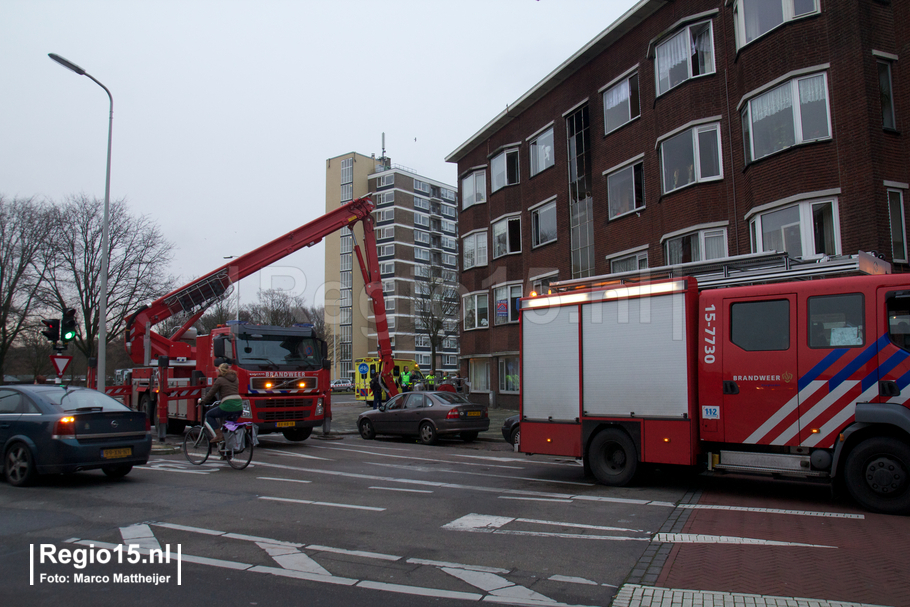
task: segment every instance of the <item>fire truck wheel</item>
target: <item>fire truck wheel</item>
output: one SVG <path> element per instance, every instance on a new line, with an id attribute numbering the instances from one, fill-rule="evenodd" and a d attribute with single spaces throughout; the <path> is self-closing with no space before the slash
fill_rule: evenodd
<path id="1" fill-rule="evenodd" d="M 139 410 L 145 412 L 149 419 L 151 426 L 157 426 L 157 411 L 156 404 L 147 395 L 143 394 L 140 398 L 139 405 Z"/>
<path id="2" fill-rule="evenodd" d="M 359 429 L 361 437 L 366 440 L 372 440 L 376 436 L 374 427 L 372 423 L 369 419 L 365 419 L 360 422 Z"/>
<path id="3" fill-rule="evenodd" d="M 872 511 L 888 514 L 910 514 L 910 480 L 906 477 L 910 469 L 910 446 L 897 439 L 888 437 L 874 437 L 864 441 L 851 451 L 847 458 L 844 473 L 845 484 L 852 497 L 863 507 Z"/>
<path id="4" fill-rule="evenodd" d="M 626 433 L 616 428 L 608 428 L 597 434 L 591 443 L 588 452 L 591 469 L 598 482 L 610 486 L 626 486 L 633 478 L 637 468 L 637 454 L 633 443 Z"/>
<path id="5" fill-rule="evenodd" d="M 183 434 L 187 424 L 186 420 L 178 419 L 168 418 L 167 425 L 167 432 L 171 434 Z"/>
<path id="6" fill-rule="evenodd" d="M 289 428 L 282 431 L 283 436 L 288 440 L 294 442 L 298 442 L 306 440 L 312 434 L 312 428 Z"/>

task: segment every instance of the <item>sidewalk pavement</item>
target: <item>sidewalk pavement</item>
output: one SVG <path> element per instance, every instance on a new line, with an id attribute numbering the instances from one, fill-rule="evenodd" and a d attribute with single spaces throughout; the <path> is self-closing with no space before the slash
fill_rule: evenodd
<path id="1" fill-rule="evenodd" d="M 359 435 L 357 424 L 358 415 L 372 408 L 361 401 L 351 402 L 332 402 L 332 418 L 328 434 L 324 433 L 323 427 L 314 428 L 312 438 L 321 439 L 339 438 L 346 435 Z M 480 434 L 475 441 L 488 441 L 505 443 L 501 432 L 501 428 L 505 419 L 518 413 L 515 409 L 489 409 L 490 425 L 489 430 Z M 177 453 L 181 450 L 183 437 L 171 434 L 167 435 L 165 443 L 160 443 L 154 430 L 153 432 L 152 455 L 161 455 Z"/>

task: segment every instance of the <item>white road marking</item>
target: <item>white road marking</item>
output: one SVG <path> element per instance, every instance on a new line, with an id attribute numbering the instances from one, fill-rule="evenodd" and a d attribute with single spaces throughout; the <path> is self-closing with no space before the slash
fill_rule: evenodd
<path id="1" fill-rule="evenodd" d="M 309 550 L 354 556 L 366 558 L 371 558 L 380 560 L 395 561 L 401 560 L 403 557 L 392 555 L 363 551 L 359 551 L 316 545 L 309 545 L 305 547 Z"/>
<path id="2" fill-rule="evenodd" d="M 261 496 L 257 499 L 283 502 L 287 502 L 311 505 L 335 507 L 341 508 L 374 511 L 382 511 L 386 510 L 385 508 L 344 504 L 323 502 L 297 499 L 275 497 Z"/>
<path id="3" fill-rule="evenodd" d="M 543 498 L 528 497 L 518 496 L 499 496 L 499 499 L 519 500 L 528 501 L 540 501 L 562 503 L 574 503 L 571 499 Z"/>
<path id="4" fill-rule="evenodd" d="M 329 575 L 322 575 L 306 572 L 289 570 L 275 567 L 261 566 L 254 566 L 249 569 L 250 572 L 261 573 L 266 573 L 278 576 L 339 585 L 350 586 L 356 585 L 359 580 Z"/>
<path id="5" fill-rule="evenodd" d="M 433 589 L 380 582 L 367 581 L 357 582 L 357 587 L 405 594 L 439 598 L 447 598 L 474 601 L 479 601 L 485 598 L 482 594 L 451 591 Z"/>
<path id="6" fill-rule="evenodd" d="M 266 551 L 283 569 L 330 577 L 332 574 L 317 563 L 311 558 L 297 549 L 289 546 L 271 544 L 260 542 L 255 542 L 258 546 Z"/>
<path id="7" fill-rule="evenodd" d="M 557 582 L 573 583 L 577 584 L 586 585 L 591 585 L 598 586 L 598 583 L 584 578 L 568 576 L 557 575 L 553 575 L 548 578 L 549 580 Z"/>
<path id="8" fill-rule="evenodd" d="M 549 479 L 544 479 L 532 477 L 510 476 L 495 474 L 491 474 L 459 470 L 432 468 L 427 468 L 412 466 L 405 466 L 376 462 L 364 462 L 371 465 L 413 471 L 428 472 L 434 474 L 442 472 L 498 479 L 513 480 L 520 480 L 534 482 L 540 482 L 553 484 L 570 485 L 588 487 L 594 487 L 595 485 L 589 482 L 565 481 Z M 464 465 L 460 463 L 455 463 L 451 465 Z"/>
<path id="9" fill-rule="evenodd" d="M 136 524 L 128 527 L 121 527 L 120 532 L 125 544 L 135 544 L 144 549 L 152 549 L 161 550 L 160 545 L 153 532 L 147 524 Z"/>
<path id="10" fill-rule="evenodd" d="M 415 493 L 430 494 L 434 493 L 433 491 L 427 490 L 410 489 L 391 487 L 386 487 L 372 486 L 368 489 L 380 490 Z"/>
<path id="11" fill-rule="evenodd" d="M 528 601 L 538 604 L 555 604 L 556 601 L 525 587 L 517 585 L 495 574 L 451 568 L 443 568 L 444 572 L 482 590 L 492 596 L 515 600 Z"/>
<path id="12" fill-rule="evenodd" d="M 838 548 L 835 546 L 819 545 L 750 538 L 726 536 L 689 534 L 658 533 L 654 537 L 653 542 L 697 544 L 725 544 L 748 545 L 787 546 L 800 547 L 827 548 Z"/>
<path id="13" fill-rule="evenodd" d="M 300 453 L 296 452 L 289 452 L 281 450 L 269 449 L 267 453 L 270 454 L 276 454 L 289 456 L 307 459 L 319 460 L 324 461 L 334 461 L 329 459 Z"/>
<path id="14" fill-rule="evenodd" d="M 405 459 L 411 461 L 422 461 L 454 465 L 481 466 L 503 468 L 520 470 L 525 468 L 521 466 L 505 466 L 481 463 L 454 462 L 449 460 L 435 458 L 417 457 L 406 455 L 397 455 L 381 453 L 354 448 L 334 447 L 327 447 L 323 446 L 322 449 L 339 450 L 352 453 L 357 453 L 396 459 Z"/>
<path id="15" fill-rule="evenodd" d="M 306 484 L 312 483 L 312 481 L 308 480 L 291 479 L 287 478 L 267 477 L 256 477 L 260 480 L 267 480 L 285 482 L 303 483 Z"/>
<path id="16" fill-rule="evenodd" d="M 852 519 L 864 520 L 864 515 L 859 514 L 832 512 L 779 509 L 747 507 L 728 506 L 701 504 L 680 504 L 676 507 L 687 509 L 721 510 L 764 513 L 769 514 L 785 514 L 803 516 L 835 518 Z"/>

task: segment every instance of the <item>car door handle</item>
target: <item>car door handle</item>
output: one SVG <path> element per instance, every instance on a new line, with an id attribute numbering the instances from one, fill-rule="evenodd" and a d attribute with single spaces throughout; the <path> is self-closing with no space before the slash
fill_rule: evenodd
<path id="1" fill-rule="evenodd" d="M 735 395 L 739 394 L 739 389 L 737 384 L 733 381 L 723 381 L 723 394 L 728 395 Z"/>

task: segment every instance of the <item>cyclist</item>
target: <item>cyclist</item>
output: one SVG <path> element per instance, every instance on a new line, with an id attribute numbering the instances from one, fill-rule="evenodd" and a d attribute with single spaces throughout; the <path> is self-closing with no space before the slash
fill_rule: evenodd
<path id="1" fill-rule="evenodd" d="M 206 413 L 204 426 L 211 437 L 210 442 L 217 443 L 224 440 L 222 429 L 223 421 L 235 421 L 240 418 L 243 407 L 242 400 L 239 394 L 239 386 L 237 374 L 230 367 L 227 363 L 222 363 L 217 369 L 218 376 L 204 397 L 199 402 L 203 405 L 208 405 L 216 400 L 216 395 L 221 400 L 219 407 L 214 407 Z"/>

